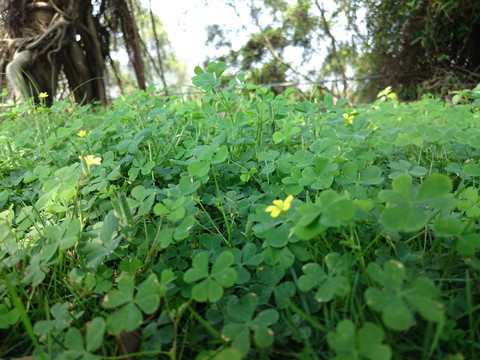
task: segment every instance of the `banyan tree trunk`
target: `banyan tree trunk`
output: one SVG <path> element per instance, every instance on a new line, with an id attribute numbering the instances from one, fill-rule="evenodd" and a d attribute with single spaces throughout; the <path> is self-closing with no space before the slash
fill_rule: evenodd
<path id="1" fill-rule="evenodd" d="M 38 99 L 39 93 L 48 93 L 47 104 L 51 102 L 56 92 L 59 72 L 63 70 L 76 102 L 89 102 L 98 101 L 106 105 L 105 85 L 103 77 L 105 71 L 104 60 L 108 51 L 108 36 L 106 41 L 100 35 L 104 29 L 92 14 L 92 6 L 89 0 L 7 0 L 4 9 L 3 35 L 0 45 L 1 56 L 0 69 L 0 87 L 8 89 L 11 97 L 21 100 L 32 96 Z"/>

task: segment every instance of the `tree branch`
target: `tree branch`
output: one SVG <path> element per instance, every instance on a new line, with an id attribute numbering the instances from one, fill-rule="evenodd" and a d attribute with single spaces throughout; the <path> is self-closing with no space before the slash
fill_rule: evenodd
<path id="1" fill-rule="evenodd" d="M 276 52 L 273 46 L 268 38 L 268 36 L 263 36 L 263 38 L 268 49 L 275 59 L 298 75 L 302 77 L 310 82 L 316 82 L 313 79 L 303 74 L 302 73 L 287 62 Z"/>
<path id="2" fill-rule="evenodd" d="M 164 67 L 163 60 L 161 54 L 161 48 L 159 39 L 157 34 L 156 27 L 156 23 L 154 17 L 154 15 L 152 11 L 151 0 L 149 2 L 149 7 L 151 23 L 153 31 L 155 41 L 156 45 L 157 59 L 159 64 L 160 70 L 159 75 L 162 81 L 163 85 L 165 89 L 167 88 L 167 84 L 165 78 L 164 71 Z M 166 93 L 168 96 L 168 91 Z"/>
<path id="3" fill-rule="evenodd" d="M 336 44 L 336 40 L 330 30 L 330 27 L 327 20 L 325 15 L 325 11 L 320 5 L 317 0 L 315 0 L 315 3 L 319 11 L 320 11 L 322 23 L 324 28 L 325 34 L 330 38 L 332 47 L 332 51 L 333 55 L 337 61 L 338 65 L 339 68 L 344 79 L 345 77 L 346 79 L 346 71 L 341 58 L 338 53 Z M 348 83 L 345 82 L 343 83 L 344 87 L 344 91 L 346 95 Z"/>

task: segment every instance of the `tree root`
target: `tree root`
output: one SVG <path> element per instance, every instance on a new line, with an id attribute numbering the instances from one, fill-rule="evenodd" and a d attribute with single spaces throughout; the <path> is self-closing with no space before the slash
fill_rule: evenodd
<path id="1" fill-rule="evenodd" d="M 33 59 L 33 55 L 32 51 L 28 50 L 23 50 L 15 54 L 12 61 L 6 66 L 6 75 L 7 79 L 10 83 L 13 89 L 13 94 L 14 98 L 21 101 L 25 101 L 25 95 L 27 95 L 27 89 L 29 88 L 24 75 L 24 70 L 31 64 Z"/>

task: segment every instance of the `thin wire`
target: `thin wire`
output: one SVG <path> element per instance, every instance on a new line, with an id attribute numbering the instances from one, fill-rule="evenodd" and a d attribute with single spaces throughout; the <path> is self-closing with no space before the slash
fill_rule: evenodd
<path id="1" fill-rule="evenodd" d="M 382 74 L 372 75 L 357 77 L 349 77 L 330 79 L 325 79 L 309 82 L 282 82 L 276 83 L 255 85 L 255 88 L 270 87 L 282 87 L 299 86 L 319 84 L 332 83 L 351 81 L 362 81 L 376 79 L 390 78 L 413 77 L 421 75 L 425 75 L 427 73 L 406 73 L 404 74 Z M 201 94 L 203 91 L 188 91 L 184 92 L 169 92 L 168 95 L 182 95 Z M 245 88 L 248 84 L 244 85 L 237 85 L 236 88 L 239 89 Z M 226 90 L 226 88 L 222 88 L 219 90 Z"/>

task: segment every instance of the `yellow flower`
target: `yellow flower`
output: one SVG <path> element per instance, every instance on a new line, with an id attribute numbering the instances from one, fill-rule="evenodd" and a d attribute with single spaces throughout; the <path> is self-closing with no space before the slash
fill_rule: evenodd
<path id="1" fill-rule="evenodd" d="M 102 159 L 99 157 L 94 157 L 94 155 L 88 155 L 84 157 L 83 158 L 84 160 L 88 167 L 89 167 L 92 165 L 101 165 L 101 163 Z M 80 156 L 78 157 L 82 160 L 82 156 Z"/>
<path id="2" fill-rule="evenodd" d="M 86 131 L 84 130 L 80 130 L 77 134 L 78 136 L 83 138 L 84 137 L 86 136 Z"/>
<path id="3" fill-rule="evenodd" d="M 353 124 L 353 120 L 355 116 L 356 115 L 349 115 L 345 113 L 344 112 L 343 116 L 347 121 L 344 122 L 344 125 Z"/>
<path id="4" fill-rule="evenodd" d="M 299 121 L 301 125 L 306 125 L 306 123 L 304 119 L 302 118 L 300 118 Z"/>
<path id="5" fill-rule="evenodd" d="M 38 96 L 40 99 L 44 99 L 44 98 L 48 97 L 48 93 L 46 92 L 40 92 Z"/>
<path id="6" fill-rule="evenodd" d="M 290 195 L 284 200 L 275 200 L 273 201 L 273 205 L 268 206 L 265 211 L 271 213 L 272 218 L 278 217 L 281 213 L 286 212 L 289 208 L 290 210 L 292 199 L 293 201 L 293 197 L 294 196 Z"/>

